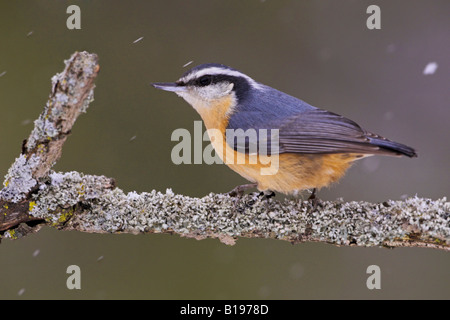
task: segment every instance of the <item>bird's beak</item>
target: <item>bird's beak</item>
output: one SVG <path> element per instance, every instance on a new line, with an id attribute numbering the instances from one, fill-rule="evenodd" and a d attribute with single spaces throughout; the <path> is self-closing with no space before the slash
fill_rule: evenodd
<path id="1" fill-rule="evenodd" d="M 183 92 L 187 91 L 187 87 L 183 85 L 180 85 L 176 83 L 152 83 L 152 86 L 158 89 L 174 92 Z"/>

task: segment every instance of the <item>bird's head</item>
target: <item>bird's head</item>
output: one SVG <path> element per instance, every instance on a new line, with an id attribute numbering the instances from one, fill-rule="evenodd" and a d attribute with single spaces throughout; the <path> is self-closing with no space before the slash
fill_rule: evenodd
<path id="1" fill-rule="evenodd" d="M 158 89 L 174 92 L 179 96 L 186 100 L 190 104 L 198 111 L 203 108 L 210 108 L 221 104 L 220 101 L 227 101 L 231 98 L 234 104 L 248 95 L 250 91 L 259 88 L 259 84 L 248 76 L 236 70 L 221 64 L 210 63 L 200 65 L 191 69 L 182 75 L 180 79 L 172 83 L 154 83 L 153 86 Z"/>

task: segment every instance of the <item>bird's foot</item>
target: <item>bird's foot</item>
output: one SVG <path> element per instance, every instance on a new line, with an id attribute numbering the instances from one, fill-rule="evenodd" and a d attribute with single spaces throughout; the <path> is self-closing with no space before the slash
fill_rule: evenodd
<path id="1" fill-rule="evenodd" d="M 267 191 L 263 191 L 259 193 L 259 197 L 264 200 L 269 200 L 269 199 L 274 197 L 276 196 L 275 192 L 268 190 Z"/>
<path id="2" fill-rule="evenodd" d="M 227 193 L 230 197 L 234 197 L 241 198 L 244 194 L 245 191 L 252 188 L 256 188 L 257 186 L 256 182 L 251 184 L 246 184 L 237 186 L 233 189 Z"/>
<path id="3" fill-rule="evenodd" d="M 230 218 L 235 218 L 237 214 L 238 209 L 238 205 L 245 191 L 252 188 L 256 188 L 257 184 L 255 183 L 251 183 L 253 184 L 246 184 L 237 186 L 226 194 L 230 195 L 228 196 L 235 198 L 234 200 L 234 204 L 231 213 Z"/>
<path id="4" fill-rule="evenodd" d="M 312 209 L 314 212 L 317 208 L 319 204 L 320 200 L 316 195 L 316 188 L 314 188 L 311 194 L 308 199 L 308 200 L 310 203 Z"/>

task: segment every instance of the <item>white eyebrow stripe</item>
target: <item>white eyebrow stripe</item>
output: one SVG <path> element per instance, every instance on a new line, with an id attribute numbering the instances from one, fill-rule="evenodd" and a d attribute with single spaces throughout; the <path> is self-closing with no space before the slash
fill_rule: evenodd
<path id="1" fill-rule="evenodd" d="M 189 82 L 189 81 L 194 79 L 199 78 L 204 75 L 225 75 L 245 78 L 253 88 L 258 89 L 262 89 L 262 86 L 254 80 L 248 76 L 238 71 L 216 67 L 209 67 L 211 68 L 202 69 L 196 72 L 194 72 L 180 79 L 181 81 L 185 82 Z"/>

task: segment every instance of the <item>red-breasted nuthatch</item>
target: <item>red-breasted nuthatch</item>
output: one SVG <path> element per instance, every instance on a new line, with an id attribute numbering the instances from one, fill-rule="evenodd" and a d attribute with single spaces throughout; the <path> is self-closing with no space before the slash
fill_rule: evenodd
<path id="1" fill-rule="evenodd" d="M 257 82 L 248 76 L 234 69 L 221 64 L 203 64 L 189 70 L 175 83 L 153 83 L 155 88 L 174 92 L 186 100 L 200 115 L 207 129 L 221 134 L 210 134 L 210 139 L 217 153 L 229 167 L 251 182 L 247 187 L 256 187 L 261 191 L 276 191 L 288 194 L 295 194 L 303 190 L 321 188 L 339 180 L 354 161 L 370 155 L 386 155 L 416 157 L 417 155 L 413 148 L 387 139 L 367 131 L 351 120 L 334 113 L 314 107 L 299 99 Z M 236 139 L 228 139 L 227 135 L 234 130 L 248 131 L 249 129 L 274 131 L 277 139 L 277 147 L 270 145 L 262 153 L 259 148 L 251 150 L 252 143 L 247 136 L 243 143 L 236 143 Z M 278 155 L 276 169 L 262 174 L 260 169 L 269 168 L 267 157 Z M 266 135 L 256 134 L 256 143 L 259 147 L 259 142 L 269 142 Z"/>

